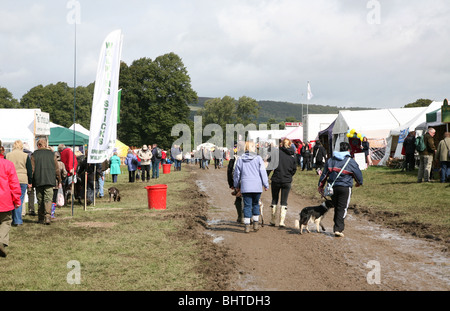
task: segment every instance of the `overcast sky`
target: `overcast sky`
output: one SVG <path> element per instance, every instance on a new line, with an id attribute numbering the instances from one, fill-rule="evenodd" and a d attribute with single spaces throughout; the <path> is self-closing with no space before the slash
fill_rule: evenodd
<path id="1" fill-rule="evenodd" d="M 308 103 L 344 107 L 399 108 L 422 97 L 440 101 L 450 95 L 450 0 L 313 0 L 127 0 L 79 0 L 80 23 L 76 27 L 77 75 L 76 84 L 85 86 L 95 81 L 99 53 L 102 42 L 112 30 L 121 29 L 124 36 L 122 60 L 130 65 L 134 60 L 144 57 L 153 58 L 173 51 L 182 58 L 198 96 L 213 97 L 231 96 L 237 99 L 245 95 L 256 99 L 306 103 L 307 81 L 310 81 L 314 96 Z M 28 91 L 39 84 L 46 85 L 62 81 L 74 86 L 75 26 L 67 21 L 73 16 L 73 7 L 68 8 L 69 0 L 2 0 L 0 7 L 0 86 L 5 87 L 19 100 Z"/>

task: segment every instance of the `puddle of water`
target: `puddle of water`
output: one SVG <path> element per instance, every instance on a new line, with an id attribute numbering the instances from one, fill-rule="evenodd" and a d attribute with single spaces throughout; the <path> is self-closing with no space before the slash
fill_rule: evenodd
<path id="1" fill-rule="evenodd" d="M 391 277 L 404 282 L 412 282 L 414 278 L 425 278 L 431 276 L 442 282 L 442 286 L 446 286 L 450 289 L 450 261 L 446 253 L 441 252 L 429 242 L 409 237 L 388 228 L 384 228 L 380 225 L 372 223 L 368 223 L 365 225 L 359 225 L 361 230 L 371 232 L 371 237 L 376 240 L 383 241 L 391 241 L 395 242 L 396 248 L 404 256 L 411 256 L 411 261 L 401 262 L 398 263 L 394 261 L 395 256 L 381 259 L 381 261 L 387 262 L 392 266 L 390 276 Z M 404 264 L 408 265 L 425 273 L 423 276 L 413 276 L 409 274 L 410 270 L 401 266 Z"/>

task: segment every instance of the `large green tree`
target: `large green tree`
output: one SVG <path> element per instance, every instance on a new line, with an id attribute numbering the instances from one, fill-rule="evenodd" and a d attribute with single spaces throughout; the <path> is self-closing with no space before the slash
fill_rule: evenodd
<path id="1" fill-rule="evenodd" d="M 225 129 L 226 124 L 242 124 L 245 126 L 251 123 L 255 123 L 259 113 L 260 106 L 256 100 L 246 96 L 242 96 L 237 100 L 229 96 L 224 96 L 222 99 L 218 98 L 209 99 L 204 103 L 204 107 L 198 110 L 197 115 L 202 116 L 203 122 L 205 124 L 218 124 Z"/>
<path id="2" fill-rule="evenodd" d="M 82 86 L 77 86 L 75 95 L 73 87 L 69 87 L 66 82 L 60 82 L 44 86 L 40 85 L 34 87 L 24 94 L 20 101 L 20 108 L 39 108 L 44 112 L 48 112 L 50 115 L 50 121 L 68 128 L 73 124 L 74 114 L 74 96 L 76 96 L 75 109 L 75 121 L 89 130 L 90 125 L 91 109 L 93 96 L 94 84 L 92 83 L 86 87 Z"/>
<path id="3" fill-rule="evenodd" d="M 0 87 L 0 108 L 18 108 L 19 104 L 18 100 L 13 97 L 12 93 L 7 90 L 6 88 L 2 87 Z"/>
<path id="4" fill-rule="evenodd" d="M 140 146 L 144 144 L 155 144 L 169 149 L 176 137 L 171 136 L 171 128 L 177 124 L 190 124 L 189 116 L 190 110 L 188 105 L 197 101 L 197 95 L 191 86 L 191 81 L 186 68 L 179 56 L 173 53 L 169 53 L 158 57 L 153 61 L 147 57 L 136 60 L 129 66 L 122 62 L 121 66 L 119 86 L 122 90 L 121 109 L 120 113 L 121 121 L 118 126 L 118 139 L 129 145 Z"/>

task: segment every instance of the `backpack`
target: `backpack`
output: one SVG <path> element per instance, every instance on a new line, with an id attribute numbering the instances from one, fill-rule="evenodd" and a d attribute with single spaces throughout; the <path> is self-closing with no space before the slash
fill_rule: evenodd
<path id="1" fill-rule="evenodd" d="M 138 161 L 137 158 L 132 158 L 131 163 L 134 165 L 138 165 Z"/>
<path id="2" fill-rule="evenodd" d="M 419 152 L 425 151 L 426 147 L 424 139 L 424 135 L 420 136 L 418 136 L 415 141 L 416 150 Z"/>
<path id="3" fill-rule="evenodd" d="M 162 157 L 162 149 L 158 148 L 157 147 L 157 152 L 156 157 L 159 159 L 163 158 Z"/>

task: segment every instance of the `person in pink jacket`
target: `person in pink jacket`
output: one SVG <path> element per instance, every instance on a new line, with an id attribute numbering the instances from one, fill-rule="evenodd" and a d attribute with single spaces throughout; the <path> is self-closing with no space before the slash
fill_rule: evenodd
<path id="1" fill-rule="evenodd" d="M 12 218 L 12 210 L 21 205 L 21 190 L 19 181 L 14 164 L 10 161 L 0 157 L 0 257 L 6 257 L 5 246 L 8 246 L 9 242 L 9 233 L 11 228 Z M 0 148 L 1 146 L 1 140 L 0 142 Z"/>

